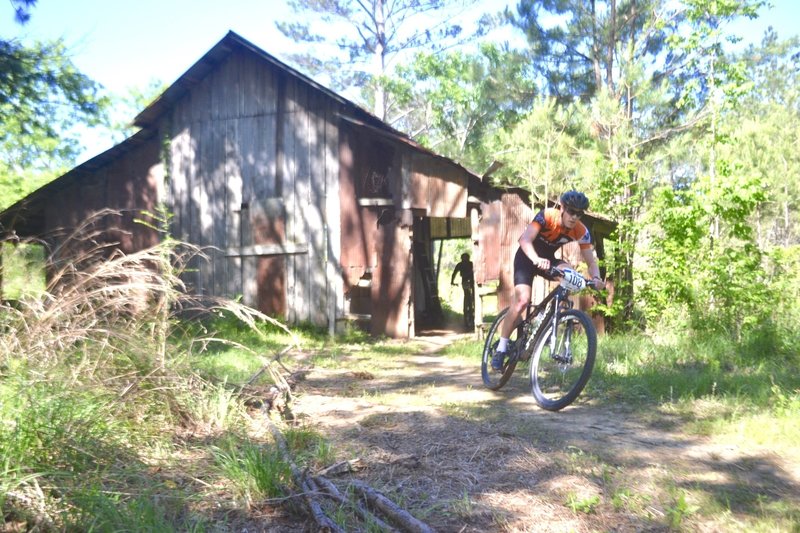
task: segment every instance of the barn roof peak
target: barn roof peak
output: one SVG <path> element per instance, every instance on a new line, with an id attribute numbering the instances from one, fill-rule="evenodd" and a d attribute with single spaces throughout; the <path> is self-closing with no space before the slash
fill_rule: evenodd
<path id="1" fill-rule="evenodd" d="M 323 93 L 334 100 L 351 109 L 362 118 L 372 122 L 385 123 L 355 103 L 349 100 L 275 57 L 230 29 L 227 34 L 174 82 L 157 98 L 136 116 L 133 124 L 144 129 L 154 126 L 159 118 L 181 98 L 230 56 L 235 50 L 248 50 L 258 57 L 306 84 Z"/>

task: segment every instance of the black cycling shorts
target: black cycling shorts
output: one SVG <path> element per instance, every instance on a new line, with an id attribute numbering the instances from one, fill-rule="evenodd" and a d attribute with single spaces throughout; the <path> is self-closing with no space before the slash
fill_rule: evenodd
<path id="1" fill-rule="evenodd" d="M 532 286 L 534 276 L 540 276 L 552 281 L 555 279 L 547 274 L 548 272 L 537 267 L 519 247 L 514 258 L 514 285 L 525 285 Z M 568 265 L 568 262 L 552 257 L 543 257 L 551 261 L 551 267 L 558 266 Z"/>

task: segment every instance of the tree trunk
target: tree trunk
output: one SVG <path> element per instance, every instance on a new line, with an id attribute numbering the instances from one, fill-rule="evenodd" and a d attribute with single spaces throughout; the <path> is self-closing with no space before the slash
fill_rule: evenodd
<path id="1" fill-rule="evenodd" d="M 382 79 L 377 79 L 385 74 L 386 37 L 385 30 L 385 14 L 384 12 L 385 4 L 384 0 L 378 0 L 375 4 L 376 44 L 376 48 L 374 54 L 375 64 L 374 71 L 375 79 L 374 110 L 375 116 L 385 121 L 387 117 L 386 95 Z"/>
<path id="2" fill-rule="evenodd" d="M 592 56 L 593 66 L 596 88 L 598 91 L 602 85 L 602 79 L 600 59 L 601 54 L 600 47 L 600 37 L 597 28 L 597 23 L 596 4 L 595 0 L 592 0 L 591 4 L 592 26 Z"/>
<path id="3" fill-rule="evenodd" d="M 616 0 L 610 0 L 610 10 L 609 31 L 610 33 L 606 47 L 606 84 L 610 94 L 615 94 L 614 80 L 613 71 L 617 21 L 616 20 Z"/>

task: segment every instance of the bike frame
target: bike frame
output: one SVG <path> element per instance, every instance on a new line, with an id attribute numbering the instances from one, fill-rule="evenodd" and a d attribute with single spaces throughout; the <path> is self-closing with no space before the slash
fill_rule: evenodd
<path id="1" fill-rule="evenodd" d="M 520 327 L 537 315 L 542 314 L 546 314 L 547 309 L 552 306 L 554 310 L 552 319 L 554 326 L 558 318 L 558 310 L 565 306 L 572 309 L 573 305 L 569 299 L 567 289 L 558 285 L 538 304 L 529 303 L 527 309 L 525 319 L 520 323 Z"/>
<path id="2" fill-rule="evenodd" d="M 560 309 L 573 309 L 573 304 L 569 297 L 570 291 L 565 287 L 558 285 L 546 296 L 537 304 L 529 303 L 527 308 L 525 317 L 518 326 L 518 338 L 522 338 L 523 331 L 526 323 L 530 323 L 532 319 L 540 314 L 547 315 L 547 311 L 550 306 L 554 309 L 551 318 L 552 330 L 556 332 Z M 539 324 L 536 331 L 530 331 L 530 338 L 525 338 L 525 348 L 527 348 L 535 339 L 542 326 L 543 325 Z M 550 340 L 550 346 L 551 350 L 555 350 L 556 337 L 554 335 Z M 559 274 L 562 272 L 557 268 L 551 268 L 551 274 Z M 593 287 L 593 283 L 587 279 L 587 287 Z M 571 336 L 568 332 L 567 339 L 568 344 Z"/>

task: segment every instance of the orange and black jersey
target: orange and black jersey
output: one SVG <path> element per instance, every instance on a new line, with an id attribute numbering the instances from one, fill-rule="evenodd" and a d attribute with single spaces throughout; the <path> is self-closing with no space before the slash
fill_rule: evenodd
<path id="1" fill-rule="evenodd" d="M 565 244 L 574 241 L 578 242 L 581 250 L 591 249 L 593 245 L 590 233 L 584 224 L 578 221 L 572 229 L 568 229 L 562 225 L 561 210 L 553 208 L 542 209 L 537 213 L 531 223 L 539 229 L 538 234 L 532 243 L 536 252 L 540 257 L 553 258 L 556 250 Z"/>

